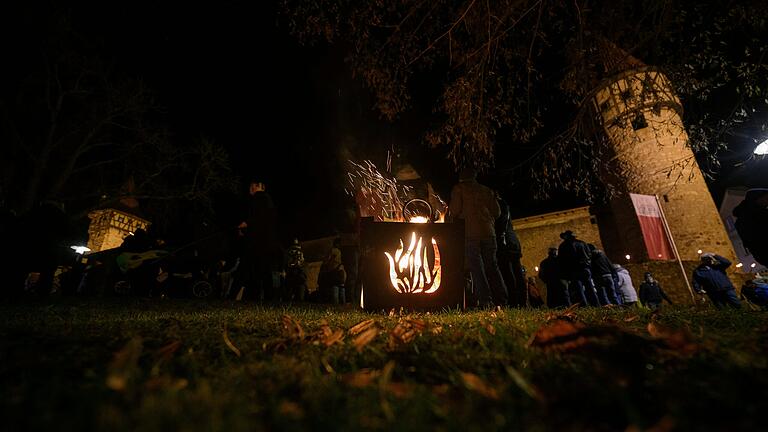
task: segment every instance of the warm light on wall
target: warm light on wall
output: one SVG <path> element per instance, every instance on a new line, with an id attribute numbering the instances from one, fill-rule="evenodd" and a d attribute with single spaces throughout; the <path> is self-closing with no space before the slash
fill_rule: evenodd
<path id="1" fill-rule="evenodd" d="M 743 267 L 743 263 L 739 263 L 734 267 L 739 268 Z"/>
<path id="2" fill-rule="evenodd" d="M 703 252 L 700 248 L 698 251 L 697 249 L 697 254 L 701 255 Z"/>
<path id="3" fill-rule="evenodd" d="M 539 267 L 537 266 L 534 267 L 534 268 L 537 273 L 539 271 Z"/>

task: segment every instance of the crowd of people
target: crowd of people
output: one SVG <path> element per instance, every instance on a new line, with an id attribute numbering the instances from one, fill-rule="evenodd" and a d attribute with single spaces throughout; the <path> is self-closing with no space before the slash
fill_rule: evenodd
<path id="1" fill-rule="evenodd" d="M 460 172 L 459 181 L 452 189 L 445 221 L 463 220 L 465 228 L 465 269 L 468 279 L 469 307 L 489 308 L 499 306 L 522 307 L 631 306 L 639 303 L 652 309 L 658 309 L 664 301 L 673 303 L 653 274 L 646 272 L 637 290 L 627 268 L 612 262 L 601 249 L 580 239 L 570 229 L 560 233 L 560 246 L 549 248 L 547 256 L 540 262 L 537 276 L 546 286 L 546 301 L 540 294 L 535 277 L 528 274 L 521 262 L 523 252 L 520 241 L 512 225 L 510 208 L 500 194 L 478 182 L 476 170 L 468 168 Z M 294 238 L 285 249 L 278 239 L 275 206 L 262 181 L 252 181 L 249 185 L 247 200 L 232 243 L 235 249 L 220 261 L 216 286 L 221 297 L 241 300 L 303 302 L 307 301 L 336 304 L 349 303 L 359 296 L 358 258 L 359 250 L 355 240 L 346 245 L 338 236 L 322 259 L 316 281 L 311 281 L 300 241 Z M 741 301 L 726 272 L 731 263 L 725 257 L 703 252 L 700 263 L 691 276 L 691 287 L 696 294 L 708 297 L 715 307 L 741 307 Z M 126 239 L 116 260 L 125 274 L 124 257 L 172 261 L 166 257 L 179 254 L 146 254 L 159 246 L 139 233 Z M 750 196 L 738 210 L 743 218 L 740 228 L 747 229 L 755 225 L 756 221 L 745 216 L 754 207 L 764 212 L 763 200 L 768 200 L 768 192 Z M 768 291 L 768 285 L 757 279 L 743 288 L 747 293 Z M 157 267 L 146 266 L 143 272 L 147 284 L 154 284 Z M 763 257 L 761 248 L 751 243 L 754 255 Z M 157 292 L 150 288 L 133 291 L 151 295 Z M 78 292 L 87 284 L 83 276 Z M 139 279 L 133 276 L 133 285 L 140 285 Z"/>

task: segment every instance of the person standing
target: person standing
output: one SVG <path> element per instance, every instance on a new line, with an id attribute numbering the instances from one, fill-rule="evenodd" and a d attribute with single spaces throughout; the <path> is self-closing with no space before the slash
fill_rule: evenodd
<path id="1" fill-rule="evenodd" d="M 560 238 L 563 240 L 558 249 L 558 256 L 569 281 L 569 287 L 571 290 L 571 299 L 572 303 L 579 303 L 583 306 L 599 306 L 600 304 L 597 297 L 591 271 L 591 254 L 586 243 L 576 238 L 572 231 L 568 230 L 560 234 Z"/>
<path id="2" fill-rule="evenodd" d="M 635 305 L 637 303 L 638 299 L 637 293 L 634 287 L 628 270 L 619 264 L 614 264 L 613 266 L 618 280 L 617 287 L 617 294 L 622 305 L 627 307 Z"/>
<path id="3" fill-rule="evenodd" d="M 497 248 L 495 230 L 495 222 L 501 212 L 494 192 L 489 188 L 477 182 L 475 169 L 470 168 L 463 168 L 459 177 L 459 183 L 453 187 L 449 207 L 449 219 L 463 219 L 465 223 L 465 265 L 472 275 L 476 294 L 481 307 L 498 306 L 507 304 L 507 291 L 498 264 L 496 254 Z"/>
<path id="4" fill-rule="evenodd" d="M 706 294 L 715 306 L 716 308 L 721 309 L 726 306 L 740 309 L 741 305 L 733 285 L 726 273 L 726 269 L 731 265 L 730 261 L 723 257 L 712 253 L 703 253 L 700 258 L 701 264 L 693 271 L 693 281 L 692 283 L 694 291 L 699 294 Z"/>
<path id="5" fill-rule="evenodd" d="M 268 290 L 273 287 L 272 272 L 273 254 L 275 250 L 275 207 L 264 183 L 260 181 L 254 180 L 249 183 L 249 194 L 246 206 L 245 218 L 238 226 L 243 236 L 240 265 L 238 269 L 241 291 L 245 290 L 246 296 L 260 300 L 264 300 Z"/>
<path id="6" fill-rule="evenodd" d="M 593 280 L 596 286 L 597 295 L 601 305 L 606 305 L 610 304 L 617 305 L 620 303 L 616 293 L 615 282 L 614 284 L 615 277 L 613 265 L 603 251 L 596 248 L 592 243 L 588 245 L 591 251 L 591 272 L 593 276 Z"/>
<path id="7" fill-rule="evenodd" d="M 525 307 L 528 302 L 527 290 L 521 262 L 522 254 L 520 242 L 512 226 L 509 206 L 504 199 L 497 194 L 497 199 L 501 212 L 500 216 L 496 219 L 495 226 L 497 249 L 497 260 L 505 284 L 508 290 L 509 302 L 510 306 L 519 307 Z"/>
<path id="8" fill-rule="evenodd" d="M 559 249 L 551 246 L 548 251 L 548 256 L 540 263 L 538 277 L 546 284 L 547 304 L 548 308 L 565 307 L 571 306 L 571 302 L 568 290 L 568 283 L 567 278 L 564 274 L 557 254 Z"/>
<path id="9" fill-rule="evenodd" d="M 669 304 L 673 304 L 660 285 L 655 279 L 649 271 L 644 274 L 644 282 L 640 284 L 639 297 L 641 303 L 653 310 L 658 310 L 660 307 L 663 300 L 666 300 Z"/>
<path id="10" fill-rule="evenodd" d="M 298 239 L 294 239 L 287 251 L 286 262 L 286 283 L 287 299 L 298 302 L 303 302 L 305 297 L 307 288 L 306 284 L 307 278 L 304 268 L 305 258 L 300 244 Z"/>

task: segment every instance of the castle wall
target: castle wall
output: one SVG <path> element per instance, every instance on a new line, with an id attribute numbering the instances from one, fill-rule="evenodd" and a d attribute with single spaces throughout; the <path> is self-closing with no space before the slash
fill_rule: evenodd
<path id="1" fill-rule="evenodd" d="M 596 221 L 589 211 L 589 207 L 581 207 L 573 209 L 512 220 L 512 225 L 518 236 L 521 243 L 523 257 L 521 261 L 527 271 L 527 276 L 537 276 L 535 269 L 543 259 L 547 257 L 548 247 L 558 247 L 561 242 L 559 234 L 569 229 L 580 239 L 602 249 L 602 243 Z"/>

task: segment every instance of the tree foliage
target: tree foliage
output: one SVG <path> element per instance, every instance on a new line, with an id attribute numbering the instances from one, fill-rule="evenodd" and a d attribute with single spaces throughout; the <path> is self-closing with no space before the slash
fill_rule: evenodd
<path id="1" fill-rule="evenodd" d="M 0 194 L 5 205 L 20 213 L 28 211 L 41 201 L 53 201 L 63 204 L 71 215 L 82 214 L 97 205 L 113 205 L 126 198 L 163 201 L 188 200 L 209 203 L 211 192 L 231 185 L 228 159 L 224 149 L 205 138 L 183 143 L 166 130 L 163 111 L 142 81 L 120 71 L 95 53 L 96 49 L 80 38 L 63 19 L 43 44 L 39 54 L 17 86 L 0 98 L 0 122 L 2 137 L 2 188 Z"/>
<path id="2" fill-rule="evenodd" d="M 768 78 L 765 59 L 768 11 L 759 0 L 705 3 L 683 0 L 612 1 L 482 0 L 281 0 L 282 18 L 290 30 L 302 43 L 324 41 L 344 45 L 351 70 L 371 91 L 382 117 L 391 121 L 411 107 L 415 98 L 426 98 L 433 108 L 433 128 L 424 135 L 427 145 L 447 147 L 455 165 L 492 166 L 499 146 L 508 146 L 518 160 L 504 160 L 496 165 L 526 176 L 535 174 L 542 195 L 554 189 L 569 189 L 591 198 L 596 190 L 606 191 L 604 179 L 595 175 L 602 153 L 592 114 L 585 109 L 586 100 L 605 73 L 596 57 L 600 41 L 606 40 L 668 74 L 684 104 L 691 148 L 699 154 L 704 168 L 716 169 L 717 152 L 724 147 L 729 131 L 766 105 Z"/>

